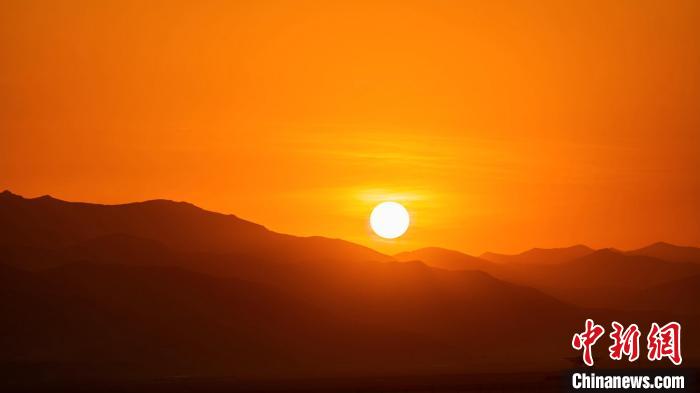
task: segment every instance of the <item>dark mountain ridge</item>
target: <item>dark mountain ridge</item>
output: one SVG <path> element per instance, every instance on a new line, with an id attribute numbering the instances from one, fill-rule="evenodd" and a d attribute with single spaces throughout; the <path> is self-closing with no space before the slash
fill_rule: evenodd
<path id="1" fill-rule="evenodd" d="M 528 283 L 567 285 L 561 278 L 596 283 L 596 261 L 579 260 L 551 265 L 501 264 L 434 248 L 422 250 L 419 259 L 408 254 L 396 259 L 352 243 L 320 237 L 301 237 L 279 234 L 234 216 L 205 211 L 190 204 L 160 200 L 122 205 L 100 205 L 66 202 L 47 197 L 27 199 L 5 192 L 0 197 L 0 311 L 6 319 L 0 327 L 0 363 L 14 365 L 10 370 L 41 368 L 42 373 L 61 375 L 67 365 L 79 363 L 88 375 L 165 377 L 171 375 L 219 375 L 264 378 L 307 376 L 434 374 L 502 370 L 554 369 L 568 365 L 571 333 L 580 329 L 585 318 L 593 317 L 602 321 L 621 318 L 649 320 L 649 316 L 575 307 Z M 430 267 L 447 256 L 445 268 Z M 542 269 L 536 281 L 525 273 Z M 643 258 L 615 253 L 614 258 Z M 651 268 L 644 277 L 659 277 Z M 605 262 L 605 269 L 619 262 Z"/>
<path id="2" fill-rule="evenodd" d="M 534 248 L 515 255 L 510 255 L 487 252 L 481 255 L 480 258 L 493 262 L 502 263 L 544 264 L 555 264 L 567 262 L 573 259 L 585 256 L 596 251 L 584 245 L 575 245 L 570 247 L 546 249 L 540 248 Z"/>
<path id="3" fill-rule="evenodd" d="M 519 369 L 562 362 L 566 351 L 553 347 L 548 357 L 522 363 L 511 356 L 516 349 L 541 344 L 550 337 L 526 335 L 542 329 L 542 321 L 532 316 L 559 315 L 561 323 L 577 324 L 576 309 L 535 290 L 499 280 L 481 271 L 455 272 L 427 267 L 423 262 L 401 263 L 365 247 L 339 240 L 278 234 L 233 216 L 208 212 L 186 203 L 154 201 L 121 205 L 99 205 L 65 202 L 48 197 L 27 199 L 5 192 L 0 198 L 0 263 L 6 271 L 2 311 L 12 322 L 0 327 L 8 349 L 0 357 L 0 362 L 64 365 L 76 361 L 86 361 L 108 374 L 117 363 L 123 373 L 146 372 L 156 376 L 171 373 L 277 376 L 457 372 L 505 366 Z M 568 331 L 549 329 L 550 334 L 568 335 Z M 515 325 L 522 327 L 513 335 L 509 327 Z"/>
<path id="4" fill-rule="evenodd" d="M 674 262 L 685 262 L 700 263 L 700 248 L 687 246 L 680 246 L 671 244 L 664 242 L 658 242 L 636 250 L 627 251 L 626 253 L 630 255 L 638 255 L 647 256 Z"/>
<path id="5" fill-rule="evenodd" d="M 451 268 L 453 270 L 481 270 L 505 281 L 536 288 L 555 297 L 579 306 L 615 308 L 628 306 L 637 296 L 637 292 L 695 275 L 700 273 L 700 265 L 688 262 L 672 262 L 654 257 L 611 249 L 604 249 L 592 251 L 566 261 L 561 259 L 556 263 L 551 263 L 553 257 L 546 263 L 537 263 L 533 260 L 527 263 L 499 262 L 490 262 L 451 250 L 429 248 L 398 254 L 395 258 L 402 260 L 422 260 L 430 266 Z M 561 250 L 569 250 L 573 248 L 551 250 L 553 255 L 561 257 Z M 538 254 L 546 254 L 548 250 L 539 249 Z M 575 254 L 583 251 L 579 249 Z"/>
<path id="6" fill-rule="evenodd" d="M 107 236 L 125 236 L 157 242 L 175 251 L 190 252 L 231 253 L 261 257 L 276 257 L 281 254 L 285 254 L 285 261 L 317 260 L 321 259 L 330 261 L 339 260 L 390 261 L 390 257 L 365 247 L 341 240 L 321 237 L 299 237 L 272 232 L 260 225 L 236 217 L 207 211 L 188 203 L 156 200 L 118 205 L 103 205 L 62 201 L 46 196 L 29 200 L 6 191 L 0 194 L 0 247 L 23 247 L 29 249 L 64 249 L 78 244 Z"/>

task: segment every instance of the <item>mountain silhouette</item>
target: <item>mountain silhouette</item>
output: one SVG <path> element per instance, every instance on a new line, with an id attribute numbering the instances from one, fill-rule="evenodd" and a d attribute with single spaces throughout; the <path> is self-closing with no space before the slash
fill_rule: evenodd
<path id="1" fill-rule="evenodd" d="M 635 250 L 629 251 L 626 254 L 633 255 L 642 255 L 675 262 L 687 262 L 700 263 L 700 248 L 684 246 L 678 246 L 663 242 L 658 242 L 646 247 Z"/>
<path id="2" fill-rule="evenodd" d="M 394 255 L 394 258 L 400 261 L 422 261 L 430 266 L 450 270 L 476 270 L 489 271 L 494 268 L 494 263 L 486 260 L 456 251 L 437 247 L 427 247 L 408 252 L 404 252 Z"/>
<path id="3" fill-rule="evenodd" d="M 338 374 L 375 369 L 398 372 L 385 365 L 406 365 L 400 361 L 414 352 L 445 361 L 451 351 L 438 343 L 398 330 L 390 330 L 344 321 L 275 289 L 240 280 L 218 278 L 169 267 L 142 267 L 113 265 L 73 264 L 35 274 L 3 267 L 0 308 L 5 319 L 2 328 L 3 362 L 54 365 L 86 365 L 100 373 L 150 376 L 188 374 L 203 375 L 227 375 L 243 377 L 288 376 L 313 370 Z"/>
<path id="4" fill-rule="evenodd" d="M 584 319 L 652 321 L 646 307 L 630 307 L 621 311 L 590 307 L 612 305 L 602 295 L 595 301 L 587 300 L 591 293 L 632 293 L 642 296 L 641 290 L 697 274 L 698 264 L 672 263 L 649 257 L 602 250 L 566 262 L 524 263 L 496 263 L 445 249 L 427 248 L 391 257 L 362 246 L 334 238 L 285 236 L 234 216 L 210 212 L 187 203 L 160 200 L 116 205 L 65 202 L 49 197 L 27 199 L 7 192 L 0 194 L 0 310 L 5 320 L 0 326 L 0 364 L 4 364 L 4 380 L 53 384 L 56 379 L 106 378 L 112 380 L 171 377 L 177 375 L 269 379 L 291 377 L 324 377 L 384 375 L 436 375 L 493 371 L 552 370 L 569 365 L 571 333 L 581 329 Z M 682 320 L 691 329 L 699 324 L 686 313 Z M 690 337 L 687 358 L 693 360 L 695 343 Z"/>
<path id="5" fill-rule="evenodd" d="M 28 199 L 4 192 L 0 199 L 1 250 L 5 276 L 3 313 L 15 322 L 1 327 L 9 349 L 0 356 L 4 362 L 61 365 L 88 360 L 103 372 L 173 373 L 250 375 L 325 375 L 427 372 L 436 373 L 486 369 L 501 366 L 525 368 L 541 363 L 557 364 L 565 358 L 566 348 L 557 348 L 526 365 L 510 356 L 518 348 L 540 345 L 551 338 L 544 334 L 535 337 L 532 332 L 541 331 L 566 336 L 570 331 L 542 325 L 542 319 L 555 314 L 572 326 L 578 323 L 577 309 L 533 289 L 501 281 L 483 272 L 455 272 L 431 268 L 420 262 L 402 263 L 370 249 L 344 241 L 319 237 L 305 238 L 275 233 L 233 216 L 209 212 L 188 204 L 160 200 L 120 205 L 102 205 L 66 202 L 48 197 Z M 515 334 L 508 329 L 515 324 L 521 327 Z"/>
<path id="6" fill-rule="evenodd" d="M 603 249 L 566 263 L 548 266 L 532 266 L 528 269 L 511 269 L 503 272 L 499 277 L 537 288 L 566 301 L 586 307 L 620 307 L 631 296 L 640 290 L 700 273 L 700 267 L 694 264 L 684 263 L 674 263 L 646 256 L 627 255 L 611 249 Z"/>
<path id="7" fill-rule="evenodd" d="M 502 263 L 546 264 L 556 264 L 569 261 L 592 253 L 595 250 L 583 245 L 577 245 L 569 247 L 548 249 L 535 248 L 516 255 L 509 255 L 487 252 L 481 255 L 480 258 L 493 262 Z"/>
<path id="8" fill-rule="evenodd" d="M 700 298 L 700 274 L 660 284 L 640 291 L 629 299 L 627 307 L 648 310 L 666 310 L 680 314 L 700 314 L 700 308 L 697 303 Z"/>
<path id="9" fill-rule="evenodd" d="M 547 294 L 579 306 L 613 308 L 626 306 L 639 291 L 700 273 L 700 268 L 697 264 L 680 262 L 671 262 L 657 258 L 618 251 L 612 249 L 592 250 L 578 246 L 568 248 L 548 250 L 544 249 L 535 249 L 513 257 L 521 262 L 516 262 L 510 257 L 491 262 L 455 251 L 435 248 L 429 248 L 398 254 L 395 258 L 403 260 L 421 260 L 431 266 L 457 270 L 481 270 L 499 279 L 538 289 Z M 538 263 L 530 257 L 546 255 L 544 263 Z M 565 257 L 579 254 L 585 255 L 565 260 Z"/>
<path id="10" fill-rule="evenodd" d="M 262 226 L 236 217 L 207 211 L 188 203 L 156 200 L 118 205 L 103 205 L 62 201 L 48 196 L 28 200 L 5 190 L 0 196 L 0 247 L 22 247 L 26 249 L 63 249 L 87 241 L 106 236 L 127 236 L 159 243 L 171 249 L 182 252 L 234 253 L 259 257 L 285 255 L 284 261 L 297 261 L 311 259 L 335 260 L 388 261 L 390 257 L 365 247 L 341 240 L 318 237 L 299 237 L 272 232 Z"/>

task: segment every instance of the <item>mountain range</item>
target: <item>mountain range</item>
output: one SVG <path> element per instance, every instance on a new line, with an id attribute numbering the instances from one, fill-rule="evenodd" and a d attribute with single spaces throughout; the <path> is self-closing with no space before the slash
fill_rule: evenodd
<path id="1" fill-rule="evenodd" d="M 584 246 L 556 249 L 535 249 L 513 256 L 489 253 L 476 257 L 435 246 L 390 256 L 344 240 L 281 234 L 235 216 L 206 211 L 188 203 L 160 200 L 114 205 L 66 202 L 48 196 L 29 199 L 7 192 L 0 193 L 0 311 L 4 319 L 0 329 L 1 360 L 8 382 L 39 374 L 49 379 L 85 376 L 111 378 L 159 378 L 183 375 L 261 378 L 390 375 L 431 375 L 502 370 L 523 371 L 570 368 L 572 357 L 580 356 L 569 347 L 572 334 L 582 329 L 585 318 L 643 324 L 674 319 L 690 331 L 700 325 L 700 312 L 696 304 L 700 273 L 699 249 L 659 243 L 634 251 L 594 250 Z M 685 362 L 696 365 L 700 356 L 700 340 L 684 337 Z"/>

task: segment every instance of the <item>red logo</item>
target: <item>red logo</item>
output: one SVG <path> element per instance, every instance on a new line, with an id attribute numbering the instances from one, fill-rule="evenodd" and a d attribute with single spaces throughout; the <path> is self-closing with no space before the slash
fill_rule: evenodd
<path id="1" fill-rule="evenodd" d="M 676 365 L 680 365 L 682 361 L 680 342 L 681 338 L 681 325 L 676 322 L 670 322 L 661 327 L 656 323 L 652 323 L 651 328 L 647 336 L 647 358 L 651 361 L 661 360 L 665 357 Z M 612 322 L 612 331 L 609 336 L 614 341 L 609 348 L 610 359 L 620 360 L 626 355 L 629 362 L 635 362 L 639 357 L 639 340 L 641 333 L 637 324 L 631 324 L 626 328 L 618 322 Z M 592 352 L 593 345 L 604 335 L 605 329 L 600 325 L 595 324 L 593 320 L 587 319 L 585 325 L 585 331 L 574 334 L 572 341 L 572 347 L 577 350 L 582 350 L 583 362 L 590 367 L 594 364 Z"/>
<path id="2" fill-rule="evenodd" d="M 610 358 L 616 360 L 621 360 L 623 355 L 627 355 L 630 362 L 633 362 L 639 358 L 639 338 L 641 334 L 637 325 L 635 324 L 630 325 L 627 329 L 623 329 L 623 325 L 617 322 L 613 322 L 612 326 L 614 330 L 610 335 L 610 338 L 615 342 L 609 348 Z"/>
<path id="3" fill-rule="evenodd" d="M 666 356 L 676 365 L 680 365 L 682 361 L 680 346 L 681 325 L 676 322 L 671 322 L 660 328 L 657 323 L 653 323 L 650 331 L 647 337 L 648 359 L 651 361 L 660 360 Z"/>
<path id="4" fill-rule="evenodd" d="M 573 336 L 572 343 L 573 348 L 579 350 L 583 349 L 583 359 L 585 364 L 589 366 L 593 366 L 592 347 L 603 334 L 605 330 L 602 326 L 596 324 L 590 319 L 586 319 L 586 329 L 583 333 L 578 333 Z"/>

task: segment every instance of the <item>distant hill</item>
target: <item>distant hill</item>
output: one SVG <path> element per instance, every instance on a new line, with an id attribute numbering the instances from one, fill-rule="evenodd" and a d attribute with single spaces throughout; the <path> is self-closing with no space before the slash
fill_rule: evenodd
<path id="1" fill-rule="evenodd" d="M 435 247 L 427 247 L 408 252 L 404 252 L 394 255 L 394 258 L 400 261 L 421 261 L 430 266 L 450 270 L 477 270 L 488 271 L 493 268 L 494 263 L 483 259 L 465 254 L 457 251 Z"/>
<path id="2" fill-rule="evenodd" d="M 541 264 L 556 264 L 570 261 L 574 259 L 579 258 L 594 252 L 594 250 L 584 245 L 576 245 L 571 247 L 546 249 L 540 248 L 535 248 L 516 255 L 509 255 L 487 252 L 481 255 L 479 258 L 493 262 L 502 263 Z"/>
<path id="3" fill-rule="evenodd" d="M 570 303 L 586 307 L 604 307 L 608 308 L 625 307 L 639 291 L 700 273 L 700 266 L 692 263 L 672 262 L 649 256 L 626 253 L 611 249 L 605 249 L 594 251 L 580 247 L 573 247 L 565 249 L 534 249 L 526 253 L 505 258 L 491 258 L 500 262 L 491 262 L 454 251 L 431 248 L 395 255 L 398 260 L 421 260 L 432 266 L 455 270 L 480 270 L 502 280 L 535 288 Z M 564 259 L 578 254 L 585 254 L 568 260 Z M 535 260 L 546 260 L 537 264 Z"/>
<path id="4" fill-rule="evenodd" d="M 624 307 L 629 298 L 640 290 L 700 273 L 700 265 L 684 263 L 673 263 L 650 257 L 629 255 L 610 249 L 603 249 L 565 263 L 550 265 L 520 265 L 510 264 L 490 273 L 502 279 L 537 288 L 551 295 L 580 306 L 613 308 Z"/>
<path id="5" fill-rule="evenodd" d="M 602 287 L 623 287 L 638 288 L 656 285 L 690 275 L 694 272 L 700 271 L 700 267 L 690 264 L 682 264 L 670 263 L 653 257 L 628 255 L 609 249 L 602 249 L 569 262 L 545 268 L 540 268 L 536 271 L 539 275 L 539 280 L 553 286 L 585 287 L 589 288 Z"/>
<path id="6" fill-rule="evenodd" d="M 646 247 L 635 250 L 629 251 L 626 254 L 633 255 L 640 255 L 647 256 L 674 262 L 687 262 L 700 263 L 700 248 L 684 246 L 678 246 L 663 242 L 658 242 Z"/>

